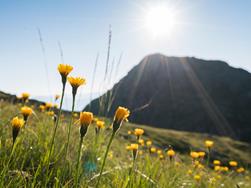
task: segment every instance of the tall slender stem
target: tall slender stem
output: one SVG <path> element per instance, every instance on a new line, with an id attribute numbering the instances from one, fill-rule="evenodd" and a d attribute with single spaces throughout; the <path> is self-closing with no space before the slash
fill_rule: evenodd
<path id="1" fill-rule="evenodd" d="M 48 165 L 49 167 L 50 159 L 51 155 L 53 146 L 54 144 L 55 137 L 59 122 L 61 116 L 62 108 L 63 101 L 65 90 L 65 85 L 67 84 L 63 83 L 62 94 L 61 100 L 60 102 L 60 106 L 57 119 L 56 121 L 54 130 L 53 135 L 51 141 L 51 143 L 49 153 L 48 161 Z"/>
<path id="2" fill-rule="evenodd" d="M 79 165 L 81 153 L 82 144 L 83 140 L 84 137 L 81 136 L 78 150 L 78 155 L 76 169 L 77 171 L 76 176 L 75 187 L 78 187 L 79 175 Z"/>
<path id="3" fill-rule="evenodd" d="M 66 149 L 65 158 L 67 158 L 67 156 L 69 145 L 70 136 L 71 132 L 71 128 L 74 116 L 74 112 L 75 102 L 75 96 L 77 96 L 73 94 L 72 110 L 71 114 L 71 118 L 70 123 L 68 129 L 68 136 L 66 145 Z"/>
<path id="4" fill-rule="evenodd" d="M 109 149 L 111 145 L 111 144 L 116 132 L 113 131 L 112 135 L 111 136 L 108 144 L 106 150 L 102 165 L 100 173 L 98 179 L 97 183 L 95 187 L 98 188 L 99 183 L 102 175 L 105 164 Z"/>

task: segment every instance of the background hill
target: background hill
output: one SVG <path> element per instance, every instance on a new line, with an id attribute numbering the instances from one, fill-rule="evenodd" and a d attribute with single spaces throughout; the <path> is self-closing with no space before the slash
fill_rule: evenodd
<path id="1" fill-rule="evenodd" d="M 150 125 L 156 127 L 180 130 L 207 133 L 227 136 L 244 141 L 251 142 L 251 118 L 250 114 L 251 110 L 251 74 L 244 70 L 231 67 L 226 63 L 222 61 L 208 61 L 190 57 L 169 57 L 159 54 L 154 54 L 146 57 L 110 90 L 102 96 L 92 101 L 84 110 L 90 110 L 99 115 L 106 115 L 111 116 L 114 112 L 116 107 L 119 105 L 128 107 L 132 112 L 130 121 L 137 123 Z"/>

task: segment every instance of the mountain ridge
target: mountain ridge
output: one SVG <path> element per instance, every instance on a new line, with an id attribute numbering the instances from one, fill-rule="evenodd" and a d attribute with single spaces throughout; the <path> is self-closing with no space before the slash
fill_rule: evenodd
<path id="1" fill-rule="evenodd" d="M 203 60 L 192 57 L 183 57 L 165 56 L 161 54 L 153 54 L 146 57 L 137 65 L 132 68 L 124 78 L 114 85 L 114 87 L 102 96 L 92 101 L 91 106 L 87 106 L 84 110 L 90 110 L 97 114 L 102 115 L 108 114 L 110 117 L 118 105 L 127 106 L 132 112 L 131 121 L 136 123 L 152 125 L 157 127 L 214 134 L 227 136 L 244 141 L 250 142 L 249 134 L 251 134 L 249 113 L 251 109 L 251 75 L 248 71 L 238 68 L 233 68 L 223 61 L 215 60 Z M 99 106 L 100 100 L 104 109 L 108 109 L 105 113 Z"/>

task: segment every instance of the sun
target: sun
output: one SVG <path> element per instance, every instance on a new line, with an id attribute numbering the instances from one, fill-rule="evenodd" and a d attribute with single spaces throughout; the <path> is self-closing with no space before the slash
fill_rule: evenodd
<path id="1" fill-rule="evenodd" d="M 144 11 L 145 16 L 144 19 L 144 24 L 145 28 L 154 38 L 159 37 L 166 36 L 170 36 L 174 29 L 177 22 L 176 14 L 174 10 L 166 5 L 160 4 L 161 5 L 157 5 L 149 7 Z"/>

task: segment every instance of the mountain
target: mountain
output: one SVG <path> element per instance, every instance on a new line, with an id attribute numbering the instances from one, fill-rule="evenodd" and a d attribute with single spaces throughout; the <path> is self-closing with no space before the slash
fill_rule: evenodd
<path id="1" fill-rule="evenodd" d="M 169 57 L 159 54 L 153 54 L 146 57 L 136 66 L 110 90 L 102 96 L 94 100 L 90 104 L 85 107 L 85 110 L 90 110 L 96 114 L 112 116 L 118 105 L 128 107 L 131 111 L 130 121 L 135 123 L 146 124 L 156 127 L 195 132 L 199 132 L 227 136 L 244 141 L 251 142 L 251 74 L 243 69 L 234 68 L 222 61 L 211 61 L 203 60 L 192 57 Z"/>

